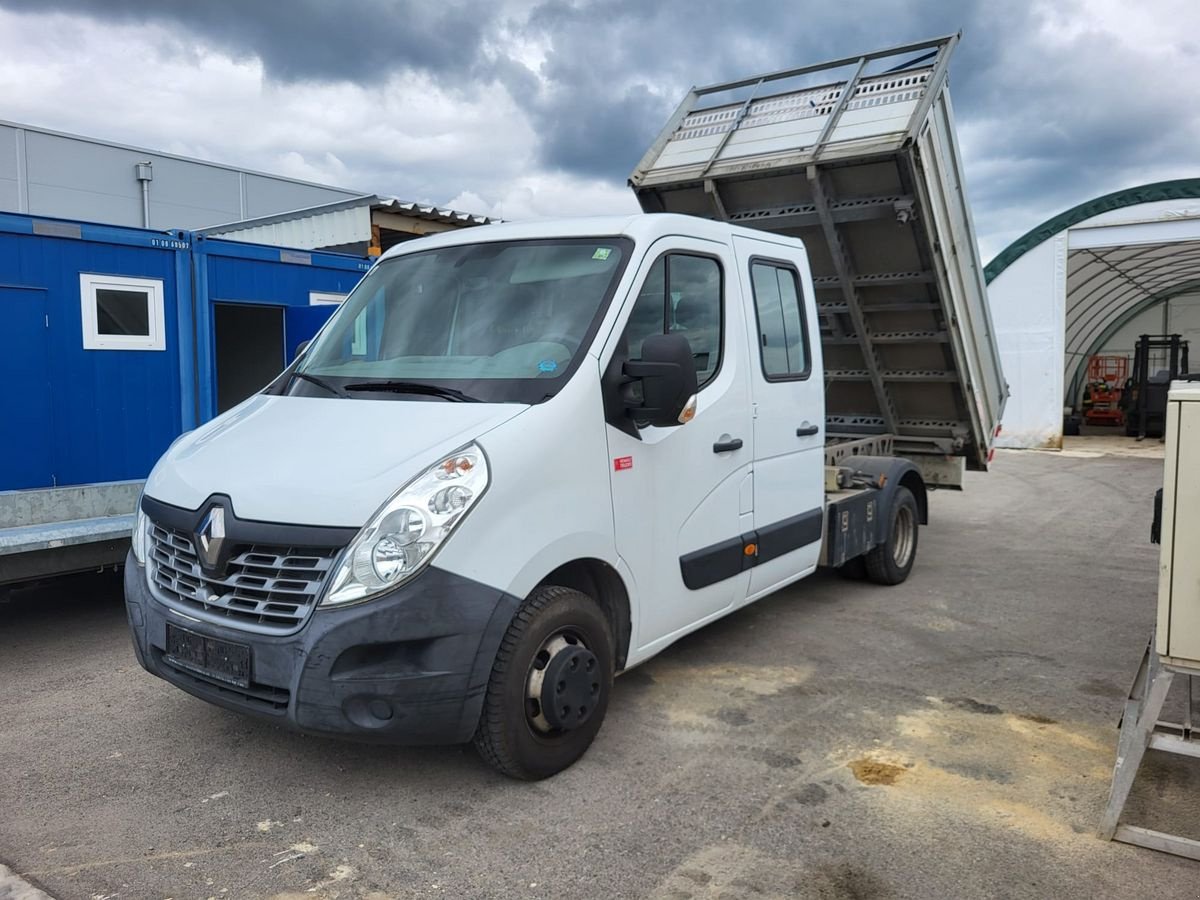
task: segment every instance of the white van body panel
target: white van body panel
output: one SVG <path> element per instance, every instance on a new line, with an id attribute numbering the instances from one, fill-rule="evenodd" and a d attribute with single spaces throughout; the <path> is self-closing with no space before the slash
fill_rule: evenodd
<path id="1" fill-rule="evenodd" d="M 525 598 L 548 574 L 569 561 L 592 558 L 617 567 L 607 472 L 609 465 L 605 444 L 599 375 L 595 366 L 587 360 L 553 401 L 531 407 L 523 414 L 509 420 L 478 441 L 488 458 L 490 482 L 486 493 L 433 559 L 434 566 Z"/>
<path id="2" fill-rule="evenodd" d="M 145 490 L 149 496 L 171 505 L 194 510 L 215 493 L 228 495 L 238 516 L 248 520 L 360 528 L 392 494 L 438 459 L 529 408 L 519 404 L 448 403 L 441 401 L 401 401 L 257 395 L 178 440 L 151 471 Z"/>

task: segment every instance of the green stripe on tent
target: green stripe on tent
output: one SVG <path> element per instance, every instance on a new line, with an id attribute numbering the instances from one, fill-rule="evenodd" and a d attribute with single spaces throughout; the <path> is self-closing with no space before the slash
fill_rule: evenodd
<path id="1" fill-rule="evenodd" d="M 985 279 L 989 283 L 1022 255 L 1057 234 L 1092 217 L 1108 211 L 1145 203 L 1168 200 L 1200 198 L 1200 177 L 1160 182 L 1127 189 L 1104 195 L 1076 206 L 1044 222 L 1020 237 L 998 254 L 984 269 Z"/>

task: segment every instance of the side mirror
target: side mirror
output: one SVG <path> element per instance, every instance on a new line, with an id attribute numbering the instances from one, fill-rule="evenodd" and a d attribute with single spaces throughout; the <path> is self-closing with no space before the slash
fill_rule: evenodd
<path id="1" fill-rule="evenodd" d="M 664 427 L 682 424 L 691 418 L 684 413 L 691 406 L 697 390 L 697 378 L 691 345 L 682 334 L 657 334 L 648 336 L 643 342 L 640 359 L 624 362 L 623 371 L 627 377 L 641 381 L 643 399 L 640 404 L 627 403 L 628 410 L 637 420 Z"/>
<path id="2" fill-rule="evenodd" d="M 302 355 L 312 341 L 306 340 L 301 342 L 296 346 L 295 350 L 294 357 L 298 357 Z"/>

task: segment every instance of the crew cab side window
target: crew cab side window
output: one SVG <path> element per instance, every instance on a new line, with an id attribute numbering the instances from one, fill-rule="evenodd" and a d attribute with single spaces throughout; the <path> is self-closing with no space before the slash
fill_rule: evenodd
<path id="1" fill-rule="evenodd" d="M 806 378 L 810 371 L 809 355 L 799 279 L 796 270 L 789 266 L 762 261 L 752 261 L 751 266 L 751 279 L 755 303 L 763 372 L 768 381 Z"/>
<path id="2" fill-rule="evenodd" d="M 719 366 L 723 341 L 723 319 L 722 312 L 723 274 L 719 262 L 713 258 L 679 253 L 664 255 L 654 263 L 639 293 L 625 331 L 629 358 L 640 358 L 642 342 L 652 334 L 679 333 L 688 339 L 695 363 L 698 384 L 701 388 L 714 377 Z"/>

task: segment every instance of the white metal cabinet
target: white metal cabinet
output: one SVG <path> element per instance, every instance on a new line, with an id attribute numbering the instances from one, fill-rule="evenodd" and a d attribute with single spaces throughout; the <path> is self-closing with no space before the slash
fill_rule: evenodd
<path id="1" fill-rule="evenodd" d="M 1200 665 L 1200 384 L 1175 383 L 1168 397 L 1162 518 L 1158 615 L 1156 635 L 1156 650 L 1170 660 L 1192 665 Z"/>

